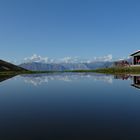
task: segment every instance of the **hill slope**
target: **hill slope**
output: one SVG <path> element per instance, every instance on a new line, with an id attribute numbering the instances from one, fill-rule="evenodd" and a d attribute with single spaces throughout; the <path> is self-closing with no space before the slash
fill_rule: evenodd
<path id="1" fill-rule="evenodd" d="M 26 71 L 26 69 L 20 67 L 5 61 L 1 60 L 0 61 L 0 71 Z"/>

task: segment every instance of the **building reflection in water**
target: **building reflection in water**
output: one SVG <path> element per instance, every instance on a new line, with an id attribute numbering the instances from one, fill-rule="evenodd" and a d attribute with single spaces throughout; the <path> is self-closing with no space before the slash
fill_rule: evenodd
<path id="1" fill-rule="evenodd" d="M 116 75 L 115 74 L 114 79 L 129 80 L 129 78 L 132 82 L 131 86 L 135 87 L 136 88 L 140 89 L 140 75 L 136 75 L 132 74 L 133 75 Z"/>
<path id="2" fill-rule="evenodd" d="M 132 78 L 132 76 L 130 75 L 124 74 L 122 75 L 114 75 L 114 79 L 115 79 L 128 80 Z"/>
<path id="3" fill-rule="evenodd" d="M 133 83 L 130 85 L 136 88 L 140 89 L 140 75 L 138 76 L 133 76 L 132 79 Z"/>

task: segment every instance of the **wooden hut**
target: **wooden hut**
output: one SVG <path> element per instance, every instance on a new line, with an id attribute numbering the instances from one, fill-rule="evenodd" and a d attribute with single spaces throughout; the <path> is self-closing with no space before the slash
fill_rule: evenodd
<path id="1" fill-rule="evenodd" d="M 137 51 L 130 55 L 131 57 L 132 55 L 132 65 L 140 65 L 140 50 Z"/>

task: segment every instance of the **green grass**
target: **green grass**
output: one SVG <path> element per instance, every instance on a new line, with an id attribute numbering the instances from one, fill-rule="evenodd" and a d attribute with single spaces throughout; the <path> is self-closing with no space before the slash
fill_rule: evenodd
<path id="1" fill-rule="evenodd" d="M 72 70 L 66 71 L 64 72 L 81 72 L 79 73 L 86 72 L 100 73 L 111 74 L 140 74 L 140 67 L 114 67 L 110 68 L 105 68 L 93 70 L 74 70 L 70 71 Z"/>
<path id="2" fill-rule="evenodd" d="M 118 74 L 140 74 L 140 67 L 112 67 L 114 68 L 109 68 L 99 69 L 95 70 L 95 72 L 102 73 Z"/>
<path id="3" fill-rule="evenodd" d="M 140 67 L 114 67 L 110 68 L 106 68 L 91 70 L 68 70 L 63 72 L 73 72 L 86 73 L 84 72 L 98 73 L 113 74 L 140 74 Z"/>
<path id="4" fill-rule="evenodd" d="M 105 68 L 93 70 L 80 70 L 66 71 L 67 72 L 89 72 L 98 73 L 113 74 L 140 74 L 140 67 L 113 67 L 111 68 Z"/>

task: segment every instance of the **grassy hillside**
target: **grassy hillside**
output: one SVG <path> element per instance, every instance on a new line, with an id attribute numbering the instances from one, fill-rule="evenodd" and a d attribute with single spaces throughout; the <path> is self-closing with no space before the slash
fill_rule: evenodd
<path id="1" fill-rule="evenodd" d="M 0 61 L 0 72 L 4 72 L 17 71 L 27 71 L 27 70 L 15 65 L 5 61 L 1 60 Z"/>

